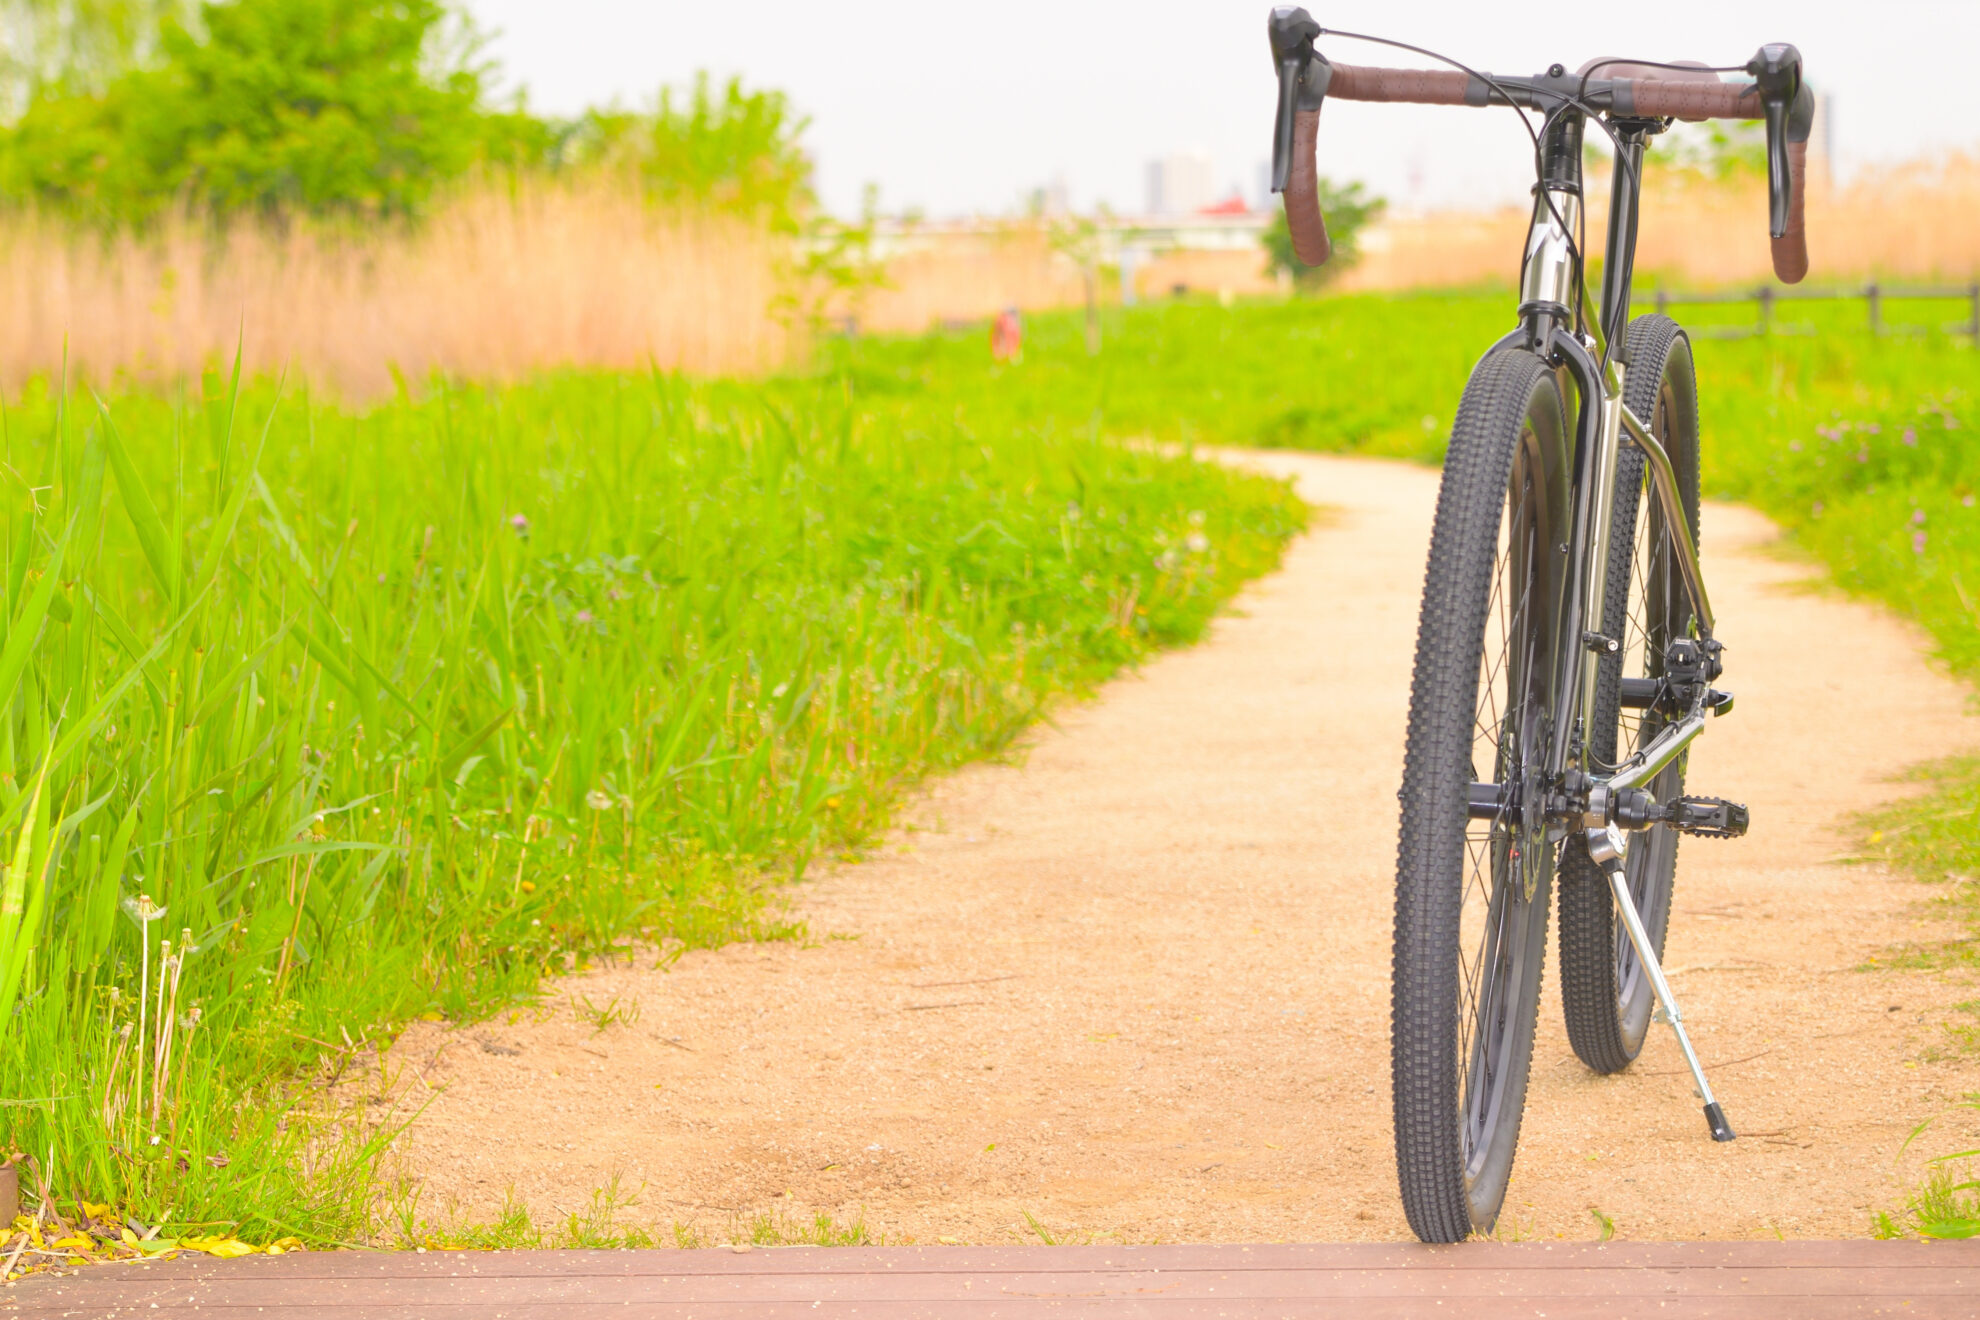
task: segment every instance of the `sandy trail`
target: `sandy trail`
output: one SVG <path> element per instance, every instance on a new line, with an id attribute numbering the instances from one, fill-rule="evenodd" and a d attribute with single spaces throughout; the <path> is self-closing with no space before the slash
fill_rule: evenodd
<path id="1" fill-rule="evenodd" d="M 1386 1019 L 1396 797 L 1415 616 L 1438 474 L 1395 464 L 1275 453 L 1246 460 L 1297 479 L 1306 498 L 1335 508 L 1199 647 L 1159 659 L 1038 733 L 1023 764 L 978 766 L 933 787 L 875 859 L 835 869 L 792 895 L 815 942 L 738 947 L 594 973 L 552 990 L 639 1001 L 639 1021 L 596 1034 L 566 1010 L 454 1032 L 423 1024 L 396 1048 L 440 1093 L 401 1144 L 429 1216 L 490 1217 L 510 1191 L 544 1221 L 584 1206 L 613 1178 L 640 1198 L 628 1221 L 692 1225 L 719 1241 L 750 1216 L 859 1218 L 892 1241 L 1031 1239 L 1027 1213 L 1057 1237 L 1217 1241 L 1406 1238 L 1391 1166 Z M 1905 791 L 1887 780 L 1906 765 L 1980 745 L 1963 689 L 1928 667 L 1915 634 L 1879 611 L 1794 587 L 1810 570 L 1759 552 L 1776 532 L 1750 510 L 1708 506 L 1703 537 L 1738 707 L 1692 753 L 1692 789 L 1749 801 L 1755 824 L 1746 841 L 1684 843 L 1667 965 L 1741 1141 L 1711 1144 L 1665 1028 L 1628 1075 L 1598 1079 L 1573 1059 L 1560 1024 L 1553 966 L 1505 1235 L 1594 1237 L 1599 1210 L 1623 1237 L 1858 1236 L 1916 1177 L 1893 1156 L 1914 1121 L 1980 1085 L 1980 1060 L 1931 1060 L 1949 1005 L 1976 995 L 1971 974 L 1856 969 L 1890 945 L 1950 935 L 1912 883 L 1872 867 L 1836 865 L 1844 816 Z"/>

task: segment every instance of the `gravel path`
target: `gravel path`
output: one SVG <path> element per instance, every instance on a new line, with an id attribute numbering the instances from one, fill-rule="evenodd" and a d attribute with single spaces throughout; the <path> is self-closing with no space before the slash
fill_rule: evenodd
<path id="1" fill-rule="evenodd" d="M 454 1032 L 422 1023 L 395 1053 L 438 1092 L 400 1146 L 430 1218 L 488 1219 L 511 1193 L 547 1223 L 614 1182 L 638 1201 L 621 1219 L 721 1240 L 758 1214 L 796 1223 L 822 1211 L 895 1241 L 1005 1242 L 1033 1237 L 1030 1216 L 1058 1241 L 1402 1239 L 1389 1134 L 1387 1007 L 1395 805 L 1416 609 L 1437 477 L 1424 468 L 1275 453 L 1242 460 L 1296 478 L 1305 497 L 1332 510 L 1197 648 L 1164 657 L 1038 732 L 1023 763 L 972 768 L 932 788 L 877 857 L 824 874 L 792 895 L 814 940 L 693 953 L 671 967 L 599 971 L 552 990 L 639 1001 L 639 1020 L 595 1034 L 566 1010 Z M 1756 823 L 1743 842 L 1685 842 L 1667 965 L 1740 1142 L 1710 1143 L 1668 1032 L 1660 1027 L 1629 1074 L 1598 1079 L 1572 1058 L 1550 968 L 1524 1137 L 1501 1235 L 1591 1238 L 1605 1216 L 1625 1238 L 1856 1236 L 1917 1177 L 1897 1148 L 1915 1121 L 1980 1085 L 1980 1059 L 1937 1059 L 1951 1005 L 1979 994 L 1972 974 L 1857 969 L 1889 946 L 1951 934 L 1914 884 L 1867 866 L 1838 866 L 1844 817 L 1907 790 L 1888 781 L 1905 766 L 1980 745 L 1965 691 L 1926 664 L 1917 635 L 1884 614 L 1805 586 L 1810 570 L 1766 552 L 1775 530 L 1750 510 L 1708 505 L 1702 535 L 1738 707 L 1692 753 L 1692 789 L 1749 801 Z"/>

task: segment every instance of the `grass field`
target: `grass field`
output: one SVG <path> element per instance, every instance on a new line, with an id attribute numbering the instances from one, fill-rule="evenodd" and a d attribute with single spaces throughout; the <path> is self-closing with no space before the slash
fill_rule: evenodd
<path id="1" fill-rule="evenodd" d="M 1304 514 L 1282 488 L 1117 440 L 1320 447 L 1435 462 L 1471 361 L 1508 320 L 1503 293 L 1237 304 L 1182 300 L 1109 315 L 1102 354 L 1089 358 L 1076 316 L 1033 318 L 1022 364 L 993 365 L 979 333 L 833 343 L 813 371 L 754 383 L 575 373 L 502 389 L 450 388 L 356 412 L 210 377 L 184 397 L 32 390 L 6 408 L 6 629 L 0 650 L 0 822 L 10 863 L 0 893 L 1 1134 L 58 1203 L 107 1202 L 178 1231 L 333 1242 L 372 1231 L 374 1145 L 291 1100 L 303 1080 L 422 1014 L 466 1016 L 530 997 L 544 974 L 654 940 L 671 949 L 777 930 L 764 893 L 821 853 L 857 849 L 916 777 L 1000 747 L 1055 694 L 1078 691 L 1154 647 L 1191 639 L 1240 581 L 1268 568 Z M 1980 578 L 1973 350 L 1942 336 L 1873 340 L 1839 307 L 1820 334 L 1700 344 L 1709 492 L 1772 512 L 1849 587 L 1924 622 L 1961 675 L 1980 671 L 1972 599 Z M 1955 766 L 1948 787 L 1883 827 L 1902 858 L 1932 877 L 1980 866 L 1980 766 Z"/>
<path id="2" fill-rule="evenodd" d="M 543 974 L 652 941 L 670 949 L 777 931 L 763 894 L 823 852 L 859 847 L 917 777 L 1000 748 L 1055 695 L 1079 691 L 1154 647 L 1190 640 L 1240 582 L 1270 567 L 1305 513 L 1282 485 L 1094 438 L 1089 427 L 1019 426 L 938 390 L 881 395 L 848 378 L 705 387 L 659 376 L 567 375 L 513 389 L 444 389 L 356 414 L 212 377 L 188 398 L 34 390 L 5 409 L 6 625 L 0 656 L 0 822 L 10 863 L 0 894 L 0 1129 L 31 1197 L 107 1206 L 180 1234 L 333 1242 L 369 1231 L 375 1145 L 289 1101 L 293 1085 L 422 1014 L 468 1015 L 529 998 Z"/>

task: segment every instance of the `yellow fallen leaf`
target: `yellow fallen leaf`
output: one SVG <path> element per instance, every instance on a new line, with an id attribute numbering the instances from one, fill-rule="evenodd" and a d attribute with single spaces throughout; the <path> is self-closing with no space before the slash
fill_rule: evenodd
<path id="1" fill-rule="evenodd" d="M 306 1249 L 302 1241 L 296 1237 L 290 1236 L 281 1238 L 270 1244 L 267 1249 L 270 1254 L 281 1252 L 301 1251 Z"/>
<path id="2" fill-rule="evenodd" d="M 237 1239 L 214 1235 L 182 1238 L 178 1243 L 179 1248 L 197 1251 L 224 1259 L 229 1259 L 256 1253 L 257 1248 Z"/>
<path id="3" fill-rule="evenodd" d="M 64 1250 L 75 1249 L 88 1250 L 92 1249 L 94 1245 L 91 1239 L 83 1235 L 77 1234 L 54 1240 L 49 1244 L 53 1249 Z"/>
<path id="4" fill-rule="evenodd" d="M 108 1221 L 114 1216 L 114 1206 L 109 1204 L 98 1204 L 82 1201 L 82 1208 L 87 1216 L 93 1219 Z"/>
<path id="5" fill-rule="evenodd" d="M 444 1021 L 443 1015 L 435 1011 L 427 1011 L 418 1015 L 418 1020 L 428 1022 L 439 1022 Z"/>

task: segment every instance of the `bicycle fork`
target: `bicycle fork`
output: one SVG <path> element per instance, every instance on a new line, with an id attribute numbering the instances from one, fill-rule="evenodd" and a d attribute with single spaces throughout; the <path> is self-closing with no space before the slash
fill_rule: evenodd
<path id="1" fill-rule="evenodd" d="M 1672 1028 L 1692 1076 L 1696 1095 L 1702 1100 L 1704 1113 L 1714 1142 L 1732 1141 L 1736 1137 L 1706 1078 L 1703 1067 L 1685 1029 L 1682 1014 L 1630 892 L 1626 873 L 1622 832 L 1612 825 L 1586 831 L 1589 854 L 1606 874 L 1616 905 L 1641 965 L 1650 980 L 1662 1014 Z"/>

